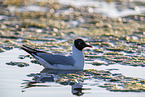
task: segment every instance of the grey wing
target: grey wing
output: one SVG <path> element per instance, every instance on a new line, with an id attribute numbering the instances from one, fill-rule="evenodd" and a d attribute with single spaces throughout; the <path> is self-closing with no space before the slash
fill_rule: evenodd
<path id="1" fill-rule="evenodd" d="M 75 61 L 74 60 L 71 56 L 68 56 L 56 55 L 48 53 L 37 53 L 37 57 L 38 56 L 42 58 L 47 62 L 53 65 L 53 64 L 57 64 L 70 65 L 74 65 Z"/>

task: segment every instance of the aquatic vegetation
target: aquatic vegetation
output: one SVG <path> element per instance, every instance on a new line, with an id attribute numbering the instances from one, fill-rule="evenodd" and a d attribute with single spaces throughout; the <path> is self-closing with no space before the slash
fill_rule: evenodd
<path id="1" fill-rule="evenodd" d="M 6 50 L 10 50 L 14 48 L 14 46 L 4 46 L 2 47 Z"/>
<path id="2" fill-rule="evenodd" d="M 107 65 L 107 63 L 103 62 L 93 62 L 92 65 L 98 65 L 96 66 L 103 65 Z"/>
<path id="3" fill-rule="evenodd" d="M 55 81 L 58 82 L 63 85 L 73 85 L 77 83 L 82 83 L 83 81 L 83 75 L 73 74 L 68 74 L 64 75 L 59 75 L 60 78 Z"/>
<path id="4" fill-rule="evenodd" d="M 117 52 L 108 52 L 103 55 L 125 55 L 123 53 Z"/>
<path id="5" fill-rule="evenodd" d="M 136 78 L 132 77 L 128 77 L 121 75 L 123 74 L 112 73 L 109 71 L 99 70 L 91 69 L 87 69 L 89 70 L 78 71 L 74 71 L 72 74 L 71 72 L 67 73 L 68 72 L 60 74 L 58 73 L 60 72 L 53 71 L 52 72 L 48 70 L 48 73 L 40 73 L 27 75 L 30 77 L 33 77 L 33 79 L 27 83 L 27 87 L 24 88 L 29 88 L 35 86 L 35 84 L 49 82 L 54 82 L 58 83 L 62 85 L 78 85 L 76 84 L 82 85 L 86 85 L 82 83 L 86 80 L 95 79 L 102 81 L 103 79 L 104 83 L 105 84 L 101 85 L 102 82 L 98 84 L 93 84 L 96 86 L 100 87 L 105 88 L 110 91 L 119 92 L 144 92 L 145 90 L 145 84 L 143 79 Z M 59 71 L 62 72 L 64 71 Z M 56 72 L 56 74 L 54 73 Z M 96 83 L 98 83 L 97 81 Z M 87 84 L 89 84 L 88 82 Z"/>
<path id="6" fill-rule="evenodd" d="M 5 50 L 1 48 L 0 47 L 0 52 L 5 52 Z"/>
<path id="7" fill-rule="evenodd" d="M 119 47 L 112 47 L 110 48 L 106 48 L 107 50 L 114 51 L 121 51 L 123 50 Z"/>
<path id="8" fill-rule="evenodd" d="M 139 66 L 144 69 L 145 65 L 145 27 L 145 18 L 144 14 L 136 15 L 130 15 L 122 17 L 116 18 L 112 18 L 101 15 L 93 12 L 95 7 L 89 6 L 76 7 L 71 5 L 64 5 L 54 0 L 50 0 L 47 2 L 44 0 L 30 0 L 29 4 L 27 4 L 26 0 L 5 0 L 0 10 L 1 14 L 5 16 L 1 21 L 0 26 L 0 52 L 4 52 L 11 49 L 16 48 L 20 48 L 22 44 L 28 45 L 38 49 L 45 50 L 51 53 L 62 53 L 67 55 L 71 55 L 71 46 L 73 42 L 73 39 L 79 37 L 83 38 L 95 47 L 90 50 L 84 50 L 85 60 L 89 61 L 89 65 L 98 66 L 107 65 L 105 66 L 117 64 L 123 65 L 134 66 L 134 67 Z M 83 83 L 87 80 L 97 80 L 98 82 L 94 82 L 93 86 L 101 87 L 106 89 L 110 91 L 119 92 L 145 92 L 145 80 L 139 78 L 127 77 L 121 74 L 115 73 L 111 73 L 111 70 L 106 71 L 102 70 L 88 69 L 80 72 L 68 73 L 63 74 L 47 73 L 34 73 L 27 76 L 32 78 L 32 80 L 26 80 L 27 85 L 26 88 L 33 87 L 33 86 L 37 87 L 37 84 L 43 83 L 45 88 L 45 84 L 49 82 L 54 82 L 58 83 L 62 85 L 70 85 L 72 86 L 78 84 L 84 85 L 87 84 L 89 85 L 91 83 Z M 25 67 L 29 66 L 29 64 L 24 62 L 14 62 L 12 61 L 5 64 L 12 66 Z M 21 55 L 17 57 L 20 59 L 33 58 L 28 55 Z M 116 0 L 120 5 L 124 4 L 128 4 L 126 0 Z M 131 1 L 138 5 L 144 5 L 144 3 L 139 1 Z M 123 10 L 123 7 L 127 7 L 125 5 L 121 6 L 118 5 L 116 10 Z M 28 8 L 33 6 L 30 5 L 34 5 L 39 10 L 33 10 Z M 135 5 L 129 7 L 129 9 L 135 10 Z M 32 63 L 39 64 L 36 60 L 31 60 Z M 114 2 L 115 0 L 104 0 L 110 2 Z M 99 81 L 103 81 L 103 85 L 99 82 Z M 104 60 L 102 61 L 96 61 L 94 60 Z"/>
<path id="9" fill-rule="evenodd" d="M 136 82 L 130 82 L 126 83 L 120 84 L 119 85 L 111 83 L 107 83 L 103 85 L 100 85 L 100 87 L 106 88 L 108 90 L 116 92 L 144 92 L 145 90 L 144 84 L 143 84 Z"/>
<path id="10" fill-rule="evenodd" d="M 20 6 L 26 3 L 27 0 L 22 0 L 24 1 L 18 0 L 4 0 L 4 2 L 3 3 L 7 5 L 11 5 Z"/>
<path id="11" fill-rule="evenodd" d="M 99 53 L 103 53 L 103 49 L 95 49 L 92 51 Z"/>
<path id="12" fill-rule="evenodd" d="M 31 60 L 32 63 L 39 64 L 37 60 Z M 41 64 L 40 63 L 40 65 L 41 65 Z"/>
<path id="13" fill-rule="evenodd" d="M 119 74 L 112 74 L 108 71 L 104 71 L 92 70 L 87 70 L 86 72 L 90 74 L 93 74 L 95 79 L 98 78 L 104 79 L 104 80 L 106 83 L 103 85 L 99 85 L 99 87 L 102 87 L 107 89 L 108 90 L 116 92 L 118 91 L 119 92 L 143 92 L 145 88 L 144 85 L 145 84 L 141 82 L 144 82 L 144 80 L 131 77 L 129 78 Z M 110 83 L 108 83 L 109 80 Z"/>
<path id="14" fill-rule="evenodd" d="M 19 55 L 19 57 L 17 58 L 21 59 L 25 59 L 26 57 L 30 57 L 30 55 Z"/>
<path id="15" fill-rule="evenodd" d="M 25 67 L 29 66 L 29 64 L 24 62 L 14 62 L 10 61 L 12 62 L 6 63 L 8 65 L 21 67 Z"/>

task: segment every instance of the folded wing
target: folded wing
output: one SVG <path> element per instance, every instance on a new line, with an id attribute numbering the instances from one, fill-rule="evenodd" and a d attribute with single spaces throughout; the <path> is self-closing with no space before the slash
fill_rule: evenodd
<path id="1" fill-rule="evenodd" d="M 71 56 L 55 55 L 50 53 L 48 53 L 44 51 L 39 50 L 25 45 L 24 44 L 21 48 L 33 56 L 35 55 L 42 58 L 43 59 L 47 62 L 52 65 L 56 64 L 69 65 L 74 65 L 75 61 L 74 60 Z"/>
<path id="2" fill-rule="evenodd" d="M 54 55 L 55 54 L 45 53 L 37 53 L 37 57 L 38 56 L 42 58 L 49 63 L 53 65 L 53 64 L 57 64 L 68 65 L 74 65 L 74 63 L 75 63 L 73 58 L 70 56 Z"/>

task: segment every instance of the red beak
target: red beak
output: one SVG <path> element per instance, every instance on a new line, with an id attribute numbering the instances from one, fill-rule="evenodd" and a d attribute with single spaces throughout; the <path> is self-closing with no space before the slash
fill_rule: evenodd
<path id="1" fill-rule="evenodd" d="M 94 48 L 91 46 L 91 45 L 86 45 L 86 47 Z"/>

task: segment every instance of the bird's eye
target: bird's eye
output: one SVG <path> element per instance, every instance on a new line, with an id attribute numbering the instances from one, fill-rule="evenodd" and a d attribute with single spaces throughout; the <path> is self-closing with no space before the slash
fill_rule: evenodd
<path id="1" fill-rule="evenodd" d="M 81 45 L 84 43 L 80 42 L 77 44 Z"/>

